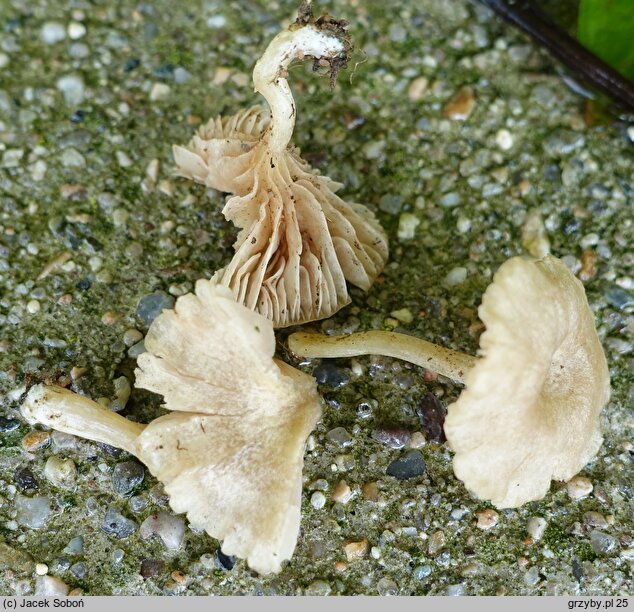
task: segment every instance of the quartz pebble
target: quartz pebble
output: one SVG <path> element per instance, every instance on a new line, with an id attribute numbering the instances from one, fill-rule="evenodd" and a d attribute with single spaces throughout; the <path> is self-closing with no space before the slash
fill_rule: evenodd
<path id="1" fill-rule="evenodd" d="M 501 129 L 496 133 L 495 140 L 497 145 L 500 149 L 505 151 L 511 149 L 513 145 L 513 138 L 510 132 L 505 129 Z"/>
<path id="2" fill-rule="evenodd" d="M 72 106 L 78 106 L 84 101 L 85 95 L 85 85 L 82 77 L 78 75 L 67 75 L 57 79 L 56 86 L 61 93 L 67 105 Z"/>
<path id="3" fill-rule="evenodd" d="M 141 525 L 140 530 L 140 535 L 142 539 L 147 539 L 151 537 L 158 537 L 163 543 L 168 550 L 176 550 L 181 547 L 185 532 L 185 523 L 183 519 L 165 511 L 159 511 L 146 518 Z"/>
<path id="4" fill-rule="evenodd" d="M 499 518 L 499 514 L 495 511 L 491 509 L 487 509 L 476 512 L 477 522 L 476 526 L 482 530 L 486 530 L 490 529 L 494 527 L 498 524 Z"/>
<path id="5" fill-rule="evenodd" d="M 323 580 L 315 580 L 307 586 L 304 594 L 308 596 L 328 596 L 332 592 L 332 588 L 330 584 Z"/>
<path id="6" fill-rule="evenodd" d="M 571 499 L 576 500 L 586 497 L 593 491 L 593 484 L 588 478 L 581 476 L 576 476 L 566 483 L 566 489 L 568 494 Z"/>
<path id="7" fill-rule="evenodd" d="M 388 578 L 384 577 L 379 580 L 377 584 L 377 591 L 380 596 L 397 596 L 399 593 L 398 589 L 398 585 L 392 580 Z"/>
<path id="8" fill-rule="evenodd" d="M 352 562 L 357 561 L 363 558 L 367 555 L 369 547 L 367 539 L 364 539 L 356 541 L 347 541 L 344 545 L 344 551 L 346 555 L 348 562 Z"/>
<path id="9" fill-rule="evenodd" d="M 69 586 L 58 578 L 53 576 L 45 575 L 36 577 L 35 596 L 66 596 L 69 592 Z"/>
<path id="10" fill-rule="evenodd" d="M 46 525 L 51 514 L 50 499 L 46 496 L 40 496 L 26 497 L 19 494 L 15 497 L 16 518 L 19 524 L 32 529 L 40 529 Z"/>
<path id="11" fill-rule="evenodd" d="M 332 493 L 332 497 L 334 501 L 339 503 L 346 504 L 351 499 L 353 494 L 349 486 L 345 480 L 341 480 L 336 486 Z"/>
<path id="12" fill-rule="evenodd" d="M 40 37 L 43 42 L 48 45 L 52 45 L 65 39 L 66 33 L 63 24 L 56 22 L 45 22 L 40 31 Z"/>
<path id="13" fill-rule="evenodd" d="M 473 110 L 475 105 L 475 99 L 473 91 L 470 87 L 466 86 L 459 89 L 456 93 L 445 105 L 442 110 L 442 117 L 454 120 L 465 120 L 469 117 Z"/>
<path id="14" fill-rule="evenodd" d="M 547 526 L 547 522 L 544 518 L 540 517 L 531 517 L 527 523 L 527 532 L 534 542 L 539 541 L 543 536 Z"/>
<path id="15" fill-rule="evenodd" d="M 155 83 L 152 87 L 150 94 L 150 101 L 156 101 L 165 100 L 171 93 L 171 88 L 167 85 L 163 83 Z"/>
<path id="16" fill-rule="evenodd" d="M 598 554 L 605 556 L 609 556 L 615 554 L 619 549 L 619 544 L 617 539 L 613 536 L 596 529 L 590 533 L 590 541 L 593 551 Z"/>
<path id="17" fill-rule="evenodd" d="M 53 454 L 47 461 L 44 468 L 44 474 L 47 480 L 56 487 L 67 489 L 74 487 L 77 471 L 76 466 L 72 459 L 63 459 Z"/>
<path id="18" fill-rule="evenodd" d="M 326 502 L 326 497 L 321 491 L 317 491 L 312 494 L 311 499 L 311 503 L 312 507 L 316 509 L 320 509 L 324 507 Z"/>
<path id="19" fill-rule="evenodd" d="M 408 96 L 412 102 L 416 102 L 422 99 L 426 92 L 428 87 L 428 79 L 424 77 L 419 77 L 413 80 L 412 80 L 408 88 Z"/>
<path id="20" fill-rule="evenodd" d="M 341 448 L 349 447 L 352 443 L 352 437 L 346 429 L 342 427 L 338 427 L 329 431 L 326 435 L 327 441 Z"/>

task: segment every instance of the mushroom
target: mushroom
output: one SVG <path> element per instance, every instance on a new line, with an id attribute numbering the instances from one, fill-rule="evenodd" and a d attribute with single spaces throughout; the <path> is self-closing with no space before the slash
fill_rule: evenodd
<path id="1" fill-rule="evenodd" d="M 222 541 L 223 553 L 245 558 L 253 569 L 261 573 L 279 572 L 282 561 L 291 558 L 299 532 L 304 443 L 320 417 L 321 401 L 313 378 L 273 358 L 275 342 L 271 321 L 235 302 L 229 290 L 202 279 L 196 284 L 196 293 L 179 297 L 173 310 L 164 310 L 152 324 L 145 341 L 148 351 L 138 358 L 137 385 L 162 394 L 167 408 L 173 412 L 144 425 L 132 422 L 84 397 L 57 387 L 33 386 L 21 409 L 27 420 L 124 449 L 138 457 L 164 485 L 173 511 L 186 513 L 190 523 Z"/>
<path id="2" fill-rule="evenodd" d="M 315 66 L 329 64 L 332 84 L 339 69 L 345 65 L 351 49 L 344 23 L 325 17 L 313 19 L 307 2 L 296 22 L 275 37 L 256 64 L 253 74 L 255 88 L 267 101 L 270 112 L 259 106 L 240 111 L 236 115 L 214 118 L 200 128 L 187 146 L 173 146 L 178 175 L 231 194 L 223 210 L 223 215 L 241 229 L 234 245 L 235 253 L 230 263 L 215 274 L 213 281 L 230 288 L 237 300 L 273 321 L 274 327 L 284 327 L 330 316 L 350 302 L 346 280 L 366 291 L 381 271 L 387 259 L 387 237 L 370 210 L 360 204 L 346 203 L 335 193 L 341 186 L 311 167 L 289 143 L 294 129 L 296 106 L 286 79 L 292 60 L 313 57 Z"/>
<path id="3" fill-rule="evenodd" d="M 514 507 L 542 498 L 548 491 L 551 479 L 567 481 L 595 456 L 602 442 L 599 426 L 599 414 L 609 397 L 609 372 L 583 286 L 559 259 L 550 255 L 540 259 L 515 257 L 503 263 L 485 292 L 478 313 L 486 328 L 480 339 L 480 357 L 476 359 L 403 334 L 380 332 L 362 332 L 344 337 L 328 337 L 299 333 L 289 336 L 291 352 L 308 357 L 333 357 L 377 353 L 404 359 L 439 372 L 467 386 L 457 401 L 449 406 L 444 428 L 449 445 L 455 453 L 454 472 L 477 497 L 490 500 L 498 508 Z"/>

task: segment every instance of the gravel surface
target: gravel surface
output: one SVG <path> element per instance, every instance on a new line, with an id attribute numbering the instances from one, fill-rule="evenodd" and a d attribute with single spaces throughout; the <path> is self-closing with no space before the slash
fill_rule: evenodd
<path id="1" fill-rule="evenodd" d="M 171 143 L 186 143 L 202 120 L 258 102 L 249 78 L 256 58 L 296 10 L 296 2 L 263 3 L 203 0 L 201 7 L 164 1 L 102 3 L 10 0 L 0 3 L 0 398 L 0 594 L 291 594 L 612 595 L 632 593 L 634 518 L 634 257 L 632 125 L 604 115 L 565 85 L 553 60 L 479 6 L 463 0 L 378 3 L 333 0 L 323 5 L 333 16 L 348 19 L 357 54 L 333 90 L 307 66 L 290 70 L 298 111 L 294 141 L 317 169 L 345 185 L 341 194 L 374 210 L 390 237 L 390 261 L 369 293 L 352 288 L 352 303 L 330 320 L 308 326 L 331 335 L 369 328 L 405 331 L 473 355 L 482 329 L 476 307 L 494 272 L 507 257 L 522 253 L 522 229 L 530 210 L 539 209 L 552 250 L 584 282 L 610 366 L 614 391 L 602 418 L 605 441 L 597 457 L 570 483 L 554 483 L 546 498 L 518 509 L 497 511 L 472 497 L 452 474 L 451 453 L 441 437 L 444 408 L 460 394 L 460 387 L 419 368 L 383 356 L 293 363 L 285 351 L 285 332 L 279 334 L 279 356 L 313 374 L 326 401 L 323 419 L 309 440 L 305 463 L 301 533 L 295 554 L 278 576 L 258 576 L 241 561 L 219 553 L 219 543 L 171 513 L 162 486 L 123 452 L 70 436 L 44 432 L 25 423 L 18 410 L 27 385 L 41 380 L 70 387 L 142 423 L 164 414 L 158 396 L 129 387 L 147 328 L 160 311 L 230 260 L 237 231 L 222 217 L 223 195 L 172 176 Z"/>

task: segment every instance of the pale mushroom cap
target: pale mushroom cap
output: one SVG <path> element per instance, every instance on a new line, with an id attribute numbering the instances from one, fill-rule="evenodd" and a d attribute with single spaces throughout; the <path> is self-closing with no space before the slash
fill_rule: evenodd
<path id="1" fill-rule="evenodd" d="M 547 493 L 552 479 L 567 480 L 580 471 L 597 452 L 602 442 L 599 426 L 599 414 L 609 397 L 610 388 L 607 362 L 595 329 L 594 318 L 588 304 L 583 286 L 558 258 L 547 256 L 539 260 L 517 257 L 510 259 L 501 266 L 483 297 L 478 313 L 486 328 L 480 340 L 481 358 L 466 377 L 466 388 L 455 403 L 449 406 L 444 428 L 450 446 L 455 451 L 454 473 L 476 497 L 489 500 L 499 508 L 517 507 L 529 501 L 540 499 Z"/>
<path id="2" fill-rule="evenodd" d="M 174 310 L 166 310 L 154 321 L 146 338 L 147 353 L 140 355 L 136 372 L 137 385 L 162 394 L 167 408 L 178 412 L 161 417 L 149 424 L 137 440 L 137 455 L 164 485 L 175 512 L 185 512 L 192 525 L 203 528 L 212 536 L 223 541 L 222 548 L 225 553 L 245 558 L 253 569 L 261 573 L 278 572 L 283 561 L 291 557 L 299 534 L 302 470 L 305 441 L 321 415 L 321 401 L 313 378 L 273 359 L 275 343 L 271 321 L 235 302 L 229 289 L 201 279 L 196 286 L 196 294 L 189 294 L 178 299 Z"/>

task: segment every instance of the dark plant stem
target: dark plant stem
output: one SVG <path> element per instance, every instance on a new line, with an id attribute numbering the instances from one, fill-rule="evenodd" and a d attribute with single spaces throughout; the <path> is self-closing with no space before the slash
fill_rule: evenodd
<path id="1" fill-rule="evenodd" d="M 526 33 L 547 49 L 566 66 L 577 73 L 590 84 L 610 97 L 626 111 L 634 113 L 634 84 L 588 50 L 561 28 L 551 21 L 528 0 L 478 0 L 483 4 L 512 24 Z"/>

